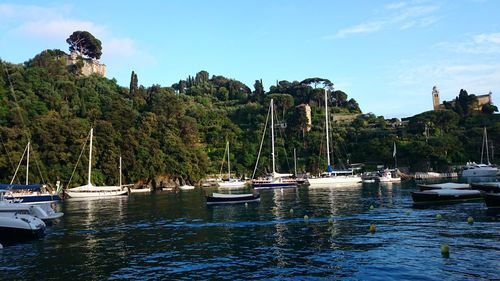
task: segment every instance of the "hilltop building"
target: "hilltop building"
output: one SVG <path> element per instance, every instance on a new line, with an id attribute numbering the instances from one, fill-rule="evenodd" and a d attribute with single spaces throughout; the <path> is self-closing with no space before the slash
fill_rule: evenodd
<path id="1" fill-rule="evenodd" d="M 106 72 L 106 65 L 100 63 L 96 60 L 83 58 L 78 56 L 77 52 L 71 52 L 71 54 L 67 56 L 67 66 L 70 67 L 79 69 L 80 74 L 85 76 L 89 76 L 93 74 L 97 74 L 105 78 Z"/>
<path id="2" fill-rule="evenodd" d="M 489 104 L 493 104 L 492 97 L 492 92 L 488 92 L 490 93 L 482 95 L 477 95 L 476 98 L 477 98 L 477 102 L 474 107 L 473 110 L 477 111 L 481 111 L 483 106 Z M 435 85 L 432 90 L 433 110 L 445 109 L 445 107 L 444 102 L 440 103 L 439 91 Z M 455 101 L 453 100 L 450 104 L 454 105 Z"/>

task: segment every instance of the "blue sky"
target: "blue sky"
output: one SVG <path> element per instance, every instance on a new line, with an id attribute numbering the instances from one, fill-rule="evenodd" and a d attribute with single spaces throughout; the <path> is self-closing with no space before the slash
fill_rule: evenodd
<path id="1" fill-rule="evenodd" d="M 445 1 L 410 0 L 406 1 L 251 0 L 245 1 L 214 0 L 126 1 L 0 1 L 0 59 L 10 62 L 22 63 L 45 49 L 69 49 L 65 40 L 74 30 L 88 30 L 103 42 L 103 55 L 100 61 L 107 65 L 107 78 L 116 78 L 120 85 L 128 86 L 132 69 L 138 74 L 139 83 L 145 86 L 156 84 L 168 86 L 202 70 L 208 71 L 210 75 L 222 75 L 242 81 L 252 88 L 256 79 L 262 79 L 266 90 L 278 80 L 301 80 L 311 77 L 329 78 L 336 86 L 358 101 L 362 110 L 387 117 L 407 117 L 432 108 L 431 96 L 432 86 L 437 85 L 443 101 L 453 99 L 462 88 L 473 94 L 493 93 L 493 102 L 499 100 L 500 80 L 500 1 L 475 0 Z"/>

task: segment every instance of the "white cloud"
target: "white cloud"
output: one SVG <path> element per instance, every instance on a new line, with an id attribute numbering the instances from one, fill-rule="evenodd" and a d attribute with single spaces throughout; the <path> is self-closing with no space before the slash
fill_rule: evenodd
<path id="1" fill-rule="evenodd" d="M 436 47 L 447 50 L 453 51 L 457 53 L 485 54 L 493 54 L 500 53 L 500 33 L 485 33 L 466 37 L 466 41 L 458 42 L 443 42 L 436 44 Z"/>
<path id="2" fill-rule="evenodd" d="M 88 31 L 98 37 L 106 35 L 106 27 L 99 25 L 89 21 L 81 21 L 61 18 L 61 19 L 44 20 L 34 21 L 30 21 L 25 23 L 14 29 L 14 32 L 30 36 L 34 36 L 42 38 L 48 38 L 61 39 L 65 40 L 70 34 L 77 30 L 83 30 Z"/>
<path id="3" fill-rule="evenodd" d="M 344 37 L 347 35 L 353 34 L 368 33 L 375 32 L 381 29 L 381 28 L 384 23 L 382 22 L 368 22 L 370 23 L 365 23 L 361 24 L 351 27 L 339 30 L 335 35 L 335 38 L 339 38 Z"/>
<path id="4" fill-rule="evenodd" d="M 387 5 L 384 10 L 386 14 L 375 20 L 372 20 L 367 22 L 338 30 L 334 35 L 323 36 L 322 39 L 329 40 L 345 37 L 349 35 L 371 33 L 387 29 L 397 29 L 404 30 L 412 28 L 421 28 L 429 26 L 433 24 L 439 20 L 439 17 L 435 15 L 439 8 L 437 5 L 420 5 L 410 4 L 406 2 L 400 2 Z"/>
<path id="5" fill-rule="evenodd" d="M 101 40 L 103 47 L 103 59 L 119 60 L 121 58 L 130 58 L 134 56 L 144 57 L 138 61 L 152 61 L 152 57 L 144 52 L 139 50 L 138 47 L 132 38 L 116 36 L 112 32 L 108 26 L 90 21 L 76 19 L 71 16 L 73 9 L 69 6 L 58 6 L 56 7 L 29 5 L 0 4 L 0 22 L 7 21 L 3 29 L 12 36 L 33 38 L 32 42 L 36 40 L 46 49 L 48 42 L 64 42 L 75 30 L 83 30 L 88 31 Z"/>

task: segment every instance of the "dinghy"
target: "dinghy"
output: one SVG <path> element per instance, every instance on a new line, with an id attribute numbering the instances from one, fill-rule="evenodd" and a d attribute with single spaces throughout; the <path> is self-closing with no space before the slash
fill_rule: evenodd
<path id="1" fill-rule="evenodd" d="M 256 195 L 249 193 L 251 194 L 229 194 L 217 193 L 213 193 L 212 196 L 206 196 L 207 204 L 207 205 L 216 204 L 233 204 L 238 203 L 259 202 L 260 200 L 260 194 L 256 194 Z"/>
<path id="2" fill-rule="evenodd" d="M 415 204 L 437 203 L 456 202 L 471 200 L 477 200 L 481 199 L 481 195 L 480 191 L 474 190 L 440 189 L 435 189 L 433 190 L 429 190 L 417 192 L 411 192 L 412 198 Z"/>
<path id="3" fill-rule="evenodd" d="M 418 187 L 419 187 L 421 191 L 430 190 L 444 189 L 461 190 L 466 190 L 470 189 L 471 185 L 466 183 L 453 183 L 447 182 L 449 183 L 429 184 L 419 184 Z"/>

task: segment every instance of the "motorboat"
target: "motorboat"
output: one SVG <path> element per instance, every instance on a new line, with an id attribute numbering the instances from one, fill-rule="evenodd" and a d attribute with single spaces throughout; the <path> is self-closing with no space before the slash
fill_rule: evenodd
<path id="1" fill-rule="evenodd" d="M 386 169 L 381 172 L 379 172 L 375 178 L 375 181 L 380 182 L 399 182 L 401 181 L 401 177 L 399 177 L 396 175 L 396 171 L 392 171 L 388 169 Z"/>
<path id="2" fill-rule="evenodd" d="M 192 190 L 196 188 L 192 185 L 183 184 L 185 185 L 181 185 L 179 188 L 182 190 Z"/>
<path id="3" fill-rule="evenodd" d="M 31 204 L 11 203 L 3 199 L 3 195 L 5 192 L 5 190 L 0 190 L 0 213 L 9 213 L 28 214 L 38 218 L 44 221 L 50 221 L 59 218 L 63 216 L 63 212 L 55 212 L 53 208 L 51 207 L 49 203 L 39 204 Z"/>
<path id="4" fill-rule="evenodd" d="M 206 196 L 206 199 L 207 205 L 218 204 L 233 204 L 240 203 L 259 202 L 260 200 L 260 194 L 231 194 L 217 193 L 213 193 L 212 196 Z"/>
<path id="5" fill-rule="evenodd" d="M 471 187 L 471 185 L 466 183 L 456 183 L 446 182 L 448 183 L 430 184 L 418 184 L 418 188 L 419 187 L 421 191 L 430 190 L 452 189 L 453 190 L 469 190 Z"/>
<path id="6" fill-rule="evenodd" d="M 483 133 L 483 137 L 481 153 L 481 163 L 477 164 L 474 162 L 467 162 L 465 166 L 462 171 L 461 176 L 466 178 L 477 177 L 494 177 L 498 175 L 499 171 L 498 167 L 492 165 L 489 160 L 489 153 L 488 144 L 487 131 L 485 126 Z M 486 151 L 486 164 L 483 163 L 483 155 Z"/>
<path id="7" fill-rule="evenodd" d="M 0 244 L 8 244 L 16 242 L 28 241 L 33 239 L 40 238 L 44 236 L 46 226 L 44 222 L 40 219 L 28 214 L 22 214 L 14 212 L 0 212 Z"/>
<path id="8" fill-rule="evenodd" d="M 17 203 L 35 204 L 42 203 L 47 203 L 58 202 L 63 199 L 57 194 L 46 191 L 46 186 L 42 184 L 30 184 L 26 185 L 18 184 L 0 184 L 0 189 L 6 190 L 5 194 L 4 199 L 10 202 Z"/>
<path id="9" fill-rule="evenodd" d="M 435 189 L 433 190 L 428 190 L 416 192 L 411 192 L 411 194 L 414 204 L 440 203 L 454 202 L 458 202 L 472 200 L 481 200 L 481 192 L 477 190 L 468 190 L 446 189 Z"/>

